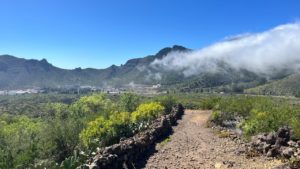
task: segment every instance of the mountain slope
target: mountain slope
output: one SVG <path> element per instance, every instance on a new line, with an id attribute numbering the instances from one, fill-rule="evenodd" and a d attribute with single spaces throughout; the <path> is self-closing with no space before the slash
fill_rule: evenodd
<path id="1" fill-rule="evenodd" d="M 63 69 L 56 67 L 49 63 L 45 59 L 41 60 L 28 60 L 7 55 L 0 55 L 0 90 L 7 89 L 20 89 L 37 87 L 44 88 L 51 88 L 77 86 L 86 86 L 84 85 L 103 87 L 122 87 L 127 86 L 132 83 L 151 85 L 159 83 L 166 88 L 178 91 L 231 92 L 241 92 L 245 89 L 258 86 L 267 83 L 266 76 L 257 74 L 243 69 L 236 69 L 223 62 L 218 62 L 215 71 L 203 71 L 191 76 L 185 76 L 182 71 L 175 69 L 164 69 L 164 67 L 155 67 L 152 63 L 156 60 L 162 59 L 171 52 L 190 52 L 193 51 L 184 47 L 175 45 L 176 46 L 164 48 L 154 55 L 150 55 L 142 58 L 137 58 L 129 60 L 123 65 L 119 66 L 113 65 L 105 69 L 94 69 L 90 68 L 84 69 L 78 68 L 71 70 Z M 290 86 L 292 88 L 296 88 L 300 81 L 300 75 L 294 75 L 298 78 L 293 78 L 284 82 L 280 82 L 279 89 L 274 87 L 274 91 L 270 91 L 270 86 L 255 89 L 256 93 L 295 94 L 297 89 L 280 89 L 290 87 L 288 83 L 295 84 Z M 282 79 L 291 73 L 283 70 L 273 74 L 273 78 Z"/>
<path id="2" fill-rule="evenodd" d="M 156 59 L 160 59 L 172 51 L 184 51 L 189 49 L 176 45 L 172 47 L 161 49 L 156 55 L 152 55 L 142 58 L 132 59 L 126 62 L 126 64 L 119 66 L 112 65 L 111 67 L 104 69 L 81 69 L 79 68 L 71 70 L 63 69 L 53 66 L 44 59 L 39 61 L 37 60 L 28 60 L 8 55 L 0 55 L 0 89 L 16 89 L 20 88 L 43 87 L 61 87 L 69 85 L 86 85 L 103 86 L 107 85 L 116 86 L 132 82 L 154 84 L 156 82 L 149 71 L 150 67 L 150 63 Z"/>
<path id="3" fill-rule="evenodd" d="M 275 80 L 266 84 L 259 86 L 254 88 L 248 89 L 244 92 L 253 94 L 272 95 L 276 95 L 295 96 L 300 96 L 300 72 L 293 74 L 288 76 L 284 78 L 279 80 Z"/>
<path id="4" fill-rule="evenodd" d="M 96 78 L 97 70 L 89 69 L 82 71 L 77 69 L 73 70 L 67 70 L 58 68 L 50 64 L 44 59 L 40 61 L 36 60 L 30 60 L 22 59 L 7 55 L 2 55 L 0 58 L 0 67 L 1 65 L 0 73 L 0 88 L 10 89 L 19 88 L 42 87 L 58 87 L 63 85 L 76 84 L 80 84 L 85 81 L 90 84 L 92 79 Z"/>

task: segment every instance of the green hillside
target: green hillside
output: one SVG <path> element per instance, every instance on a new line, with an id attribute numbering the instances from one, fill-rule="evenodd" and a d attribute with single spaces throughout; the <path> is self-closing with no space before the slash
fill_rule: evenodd
<path id="1" fill-rule="evenodd" d="M 246 93 L 256 94 L 267 95 L 276 95 L 295 96 L 300 96 L 300 74 L 299 72 L 279 80 L 275 80 L 263 85 L 245 90 Z"/>

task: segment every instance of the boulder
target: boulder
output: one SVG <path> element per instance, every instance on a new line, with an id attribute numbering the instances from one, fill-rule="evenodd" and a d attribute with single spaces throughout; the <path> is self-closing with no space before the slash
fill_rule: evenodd
<path id="1" fill-rule="evenodd" d="M 298 146 L 297 142 L 291 140 L 287 142 L 288 146 L 298 148 Z"/>
<path id="2" fill-rule="evenodd" d="M 275 144 L 275 145 L 279 147 L 282 146 L 287 146 L 287 144 L 288 140 L 285 138 L 277 137 Z"/>
<path id="3" fill-rule="evenodd" d="M 264 154 L 268 157 L 280 157 L 288 159 L 292 158 L 299 159 L 300 159 L 300 141 L 297 141 L 291 140 L 291 129 L 288 127 L 280 127 L 276 133 L 274 133 L 274 132 L 266 134 L 267 133 L 257 135 L 257 136 L 252 137 L 251 145 L 247 147 L 247 151 L 250 155 L 254 153 L 252 152 Z"/>
<path id="4" fill-rule="evenodd" d="M 265 143 L 263 146 L 263 153 L 266 154 L 267 154 L 270 149 L 272 148 L 271 144 L 269 144 Z"/>
<path id="5" fill-rule="evenodd" d="M 282 147 L 280 148 L 281 154 L 281 156 L 287 158 L 291 158 L 294 154 L 295 152 L 293 148 L 287 147 Z"/>
<path id="6" fill-rule="evenodd" d="M 276 143 L 276 137 L 274 133 L 270 133 L 266 136 L 265 141 L 267 144 L 271 144 L 272 145 Z"/>
<path id="7" fill-rule="evenodd" d="M 269 157 L 275 157 L 279 155 L 279 153 L 278 148 L 274 147 L 272 148 L 267 152 L 266 156 Z"/>
<path id="8" fill-rule="evenodd" d="M 277 134 L 276 132 L 277 137 L 281 138 L 285 138 L 288 142 L 290 140 L 290 136 L 291 132 L 290 133 L 291 129 L 288 127 L 282 127 L 278 129 Z"/>

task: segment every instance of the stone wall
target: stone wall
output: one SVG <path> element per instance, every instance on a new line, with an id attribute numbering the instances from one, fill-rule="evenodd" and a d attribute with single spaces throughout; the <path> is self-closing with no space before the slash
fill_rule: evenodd
<path id="1" fill-rule="evenodd" d="M 135 136 L 120 141 L 120 143 L 107 147 L 97 152 L 96 156 L 88 161 L 87 163 L 77 168 L 80 169 L 113 169 L 128 168 L 132 168 L 132 165 L 136 163 L 139 159 L 143 159 L 147 151 L 150 151 L 154 144 L 158 141 L 168 136 L 172 131 L 172 126 L 176 124 L 177 120 L 183 115 L 184 111 L 184 107 L 180 104 L 175 106 L 170 114 L 161 117 L 157 119 L 150 125 L 148 129 L 135 135 Z"/>

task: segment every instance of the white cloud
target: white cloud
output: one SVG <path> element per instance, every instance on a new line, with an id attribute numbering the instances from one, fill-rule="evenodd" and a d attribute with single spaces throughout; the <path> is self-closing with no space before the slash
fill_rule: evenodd
<path id="1" fill-rule="evenodd" d="M 160 60 L 155 60 L 151 65 L 155 68 L 159 69 L 180 71 L 187 76 L 199 74 L 200 72 L 215 71 L 219 70 L 217 64 L 222 63 L 227 64 L 236 69 L 244 69 L 262 74 L 272 75 L 273 71 L 287 69 L 293 71 L 299 69 L 300 65 L 300 22 L 277 26 L 270 30 L 264 32 L 252 34 L 242 34 L 225 38 L 225 41 L 219 42 L 207 47 L 190 52 L 173 52 L 168 54 L 167 56 Z"/>

